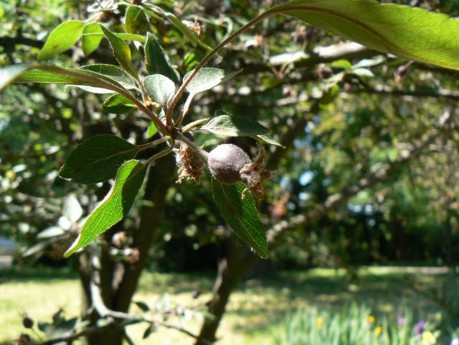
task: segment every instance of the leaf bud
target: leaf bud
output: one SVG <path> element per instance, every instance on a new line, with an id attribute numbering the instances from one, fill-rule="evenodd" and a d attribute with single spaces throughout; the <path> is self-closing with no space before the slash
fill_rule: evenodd
<path id="1" fill-rule="evenodd" d="M 32 319 L 26 315 L 23 315 L 22 322 L 24 327 L 29 329 L 32 328 L 33 328 L 34 323 L 33 319 Z"/>

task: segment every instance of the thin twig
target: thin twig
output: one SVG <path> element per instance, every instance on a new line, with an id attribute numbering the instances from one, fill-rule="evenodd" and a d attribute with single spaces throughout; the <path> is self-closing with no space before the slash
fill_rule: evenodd
<path id="1" fill-rule="evenodd" d="M 180 326 L 163 322 L 156 322 L 156 324 L 164 327 L 169 329 L 173 329 L 185 334 L 193 338 L 202 342 L 207 345 L 212 345 L 215 343 L 205 339 L 203 339 L 191 332 L 187 330 Z"/>
<path id="2" fill-rule="evenodd" d="M 271 15 L 276 13 L 272 11 L 268 11 L 255 18 L 225 39 L 219 44 L 209 53 L 206 56 L 196 67 L 190 74 L 188 78 L 184 81 L 170 102 L 168 110 L 166 113 L 166 118 L 172 118 L 173 111 L 178 101 L 184 93 L 186 88 L 191 81 L 196 75 L 202 67 L 203 67 L 217 54 L 231 41 L 242 33 L 250 29 L 250 28 Z"/>
<path id="3" fill-rule="evenodd" d="M 113 321 L 112 321 L 102 326 L 100 326 L 88 327 L 79 332 L 73 333 L 66 335 L 53 338 L 45 341 L 40 344 L 42 345 L 51 345 L 59 343 L 69 343 L 73 341 L 99 331 L 104 328 L 111 326 L 115 322 Z"/>
<path id="4" fill-rule="evenodd" d="M 204 150 L 200 149 L 195 143 L 190 140 L 180 132 L 176 131 L 172 134 L 180 141 L 181 141 L 187 145 L 194 152 L 207 164 L 208 158 L 208 153 Z"/>
<path id="5" fill-rule="evenodd" d="M 167 155 L 172 152 L 174 145 L 174 141 L 172 138 L 172 142 L 171 142 L 169 147 L 168 148 L 161 151 L 152 156 L 147 160 L 146 164 L 150 164 L 154 161 L 158 159 Z"/>
<path id="6" fill-rule="evenodd" d="M 135 345 L 135 344 L 128 334 L 127 334 L 125 330 L 124 330 L 123 334 L 123 338 L 127 341 L 129 345 Z"/>

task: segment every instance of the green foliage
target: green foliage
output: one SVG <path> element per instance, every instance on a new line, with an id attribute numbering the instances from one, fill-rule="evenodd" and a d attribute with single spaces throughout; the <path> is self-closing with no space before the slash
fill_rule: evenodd
<path id="1" fill-rule="evenodd" d="M 94 52 L 99 46 L 103 38 L 103 32 L 101 26 L 97 23 L 92 23 L 85 26 L 83 31 L 82 38 L 82 48 L 85 56 L 87 56 Z"/>
<path id="2" fill-rule="evenodd" d="M 144 81 L 144 86 L 147 93 L 152 99 L 159 103 L 164 107 L 166 107 L 175 94 L 176 88 L 174 82 L 165 76 L 160 74 L 154 74 L 146 77 Z"/>
<path id="3" fill-rule="evenodd" d="M 130 74 L 135 78 L 138 79 L 138 73 L 136 69 L 132 63 L 131 55 L 131 51 L 129 45 L 109 30 L 105 26 L 101 25 L 102 30 L 110 43 L 115 57 L 123 69 Z"/>
<path id="4" fill-rule="evenodd" d="M 206 91 L 220 84 L 224 80 L 226 76 L 224 70 L 216 68 L 209 67 L 205 67 L 200 69 L 188 83 L 186 88 L 189 93 L 193 95 Z M 184 83 L 188 80 L 193 71 L 191 71 L 184 76 Z"/>
<path id="5" fill-rule="evenodd" d="M 22 65 L 16 65 L 8 66 L 4 68 L 0 69 L 0 91 L 8 85 L 14 81 L 26 71 L 30 68 L 29 65 L 25 64 L 20 64 Z"/>
<path id="6" fill-rule="evenodd" d="M 111 68 L 107 65 L 102 68 L 105 71 L 109 71 L 108 77 L 99 73 L 94 72 L 90 70 L 91 67 L 85 69 L 65 68 L 55 66 L 35 64 L 37 65 L 21 65 L 22 75 L 12 74 L 6 75 L 7 78 L 12 78 L 9 82 L 13 80 L 18 83 L 47 83 L 73 85 L 79 85 L 96 87 L 113 91 L 126 95 L 129 95 L 126 89 L 119 83 L 115 79 L 125 82 L 128 87 L 132 85 L 124 77 L 125 74 L 115 67 Z M 101 69 L 101 65 L 96 65 L 95 69 L 99 72 Z"/>
<path id="7" fill-rule="evenodd" d="M 257 122 L 245 117 L 240 116 L 220 115 L 210 119 L 201 129 L 217 135 L 237 137 L 250 136 L 255 136 L 265 134 L 269 132 L 268 129 Z"/>
<path id="8" fill-rule="evenodd" d="M 118 94 L 116 94 L 109 97 L 104 101 L 103 105 L 104 109 L 108 111 L 110 113 L 119 114 L 123 114 L 133 110 L 134 109 L 136 109 L 136 105 L 131 101 L 125 97 Z"/>
<path id="9" fill-rule="evenodd" d="M 147 32 L 149 25 L 147 16 L 141 7 L 137 6 L 129 6 L 126 12 L 125 21 L 126 29 L 127 33 L 137 33 L 143 35 Z"/>
<path id="10" fill-rule="evenodd" d="M 290 15 L 337 35 L 357 41 L 372 49 L 453 69 L 459 69 L 457 57 L 459 49 L 455 39 L 459 30 L 459 22 L 442 15 L 398 5 L 381 5 L 373 1 L 302 0 L 290 2 L 268 10 L 226 38 L 203 58 L 200 51 L 187 54 L 173 64 L 165 50 L 155 37 L 162 37 L 162 44 L 172 38 L 160 35 L 159 30 L 149 21 L 168 19 L 177 32 L 194 46 L 207 51 L 207 45 L 174 14 L 155 6 L 120 6 L 120 20 L 124 19 L 124 26 L 94 24 L 95 17 L 88 21 L 68 21 L 58 26 L 52 31 L 38 56 L 39 60 L 50 58 L 70 48 L 83 36 L 82 48 L 86 56 L 98 49 L 102 35 L 106 37 L 120 66 L 97 64 L 73 69 L 40 64 L 12 66 L 1 70 L 0 83 L 1 88 L 10 83 L 51 83 L 77 86 L 92 93 L 116 93 L 104 101 L 103 108 L 117 116 L 118 124 L 131 115 L 137 116 L 130 110 L 137 109 L 150 119 L 143 130 L 148 140 L 158 131 L 161 138 L 142 147 L 112 136 L 96 137 L 85 142 L 72 153 L 61 171 L 61 176 L 82 183 L 102 182 L 114 177 L 119 168 L 114 188 L 105 201 L 89 216 L 78 242 L 67 254 L 74 252 L 124 217 L 140 187 L 146 168 L 140 162 L 131 161 L 141 149 L 167 143 L 168 148 L 146 158 L 149 163 L 171 152 L 177 139 L 187 145 L 192 153 L 182 153 L 187 159 L 180 168 L 188 176 L 198 179 L 206 162 L 205 153 L 191 140 L 183 135 L 182 123 L 186 118 L 194 95 L 211 89 L 229 79 L 225 68 L 204 67 L 225 45 L 265 18 L 277 14 Z M 360 131 L 362 123 L 346 126 L 339 113 L 335 119 L 324 115 L 315 128 L 316 144 L 328 145 L 317 153 L 322 159 L 316 172 L 330 181 L 331 187 L 318 186 L 326 191 L 319 197 L 324 197 L 346 188 L 346 179 L 355 180 L 355 173 L 352 169 L 356 161 L 354 144 L 366 152 L 358 160 L 366 163 L 369 171 L 382 164 L 386 156 L 395 157 L 401 153 L 393 148 L 379 149 L 377 144 L 381 141 L 376 130 L 373 138 L 359 140 L 353 129 Z M 249 192 L 242 193 L 243 186 L 230 187 L 212 182 L 214 198 L 221 212 L 234 231 L 262 257 L 267 257 L 267 239 L 253 199 Z M 379 67 L 380 61 L 357 64 L 342 59 L 327 66 L 334 75 L 308 91 L 311 95 L 321 93 L 318 97 L 308 97 L 305 102 L 297 102 L 298 107 L 320 108 L 333 107 L 345 82 L 365 87 L 374 75 L 370 67 Z M 204 120 L 212 115 L 200 113 L 197 121 L 184 127 L 190 132 L 201 130 L 214 134 L 238 137 L 254 137 L 265 143 L 281 146 L 267 134 L 268 129 L 249 117 L 244 108 L 244 117 L 223 115 Z M 279 81 L 266 77 L 257 81 L 263 100 L 271 100 L 270 88 L 274 89 L 280 85 Z M 264 115 L 289 127 L 293 120 L 282 118 L 273 112 Z M 190 94 L 179 112 L 176 108 L 187 90 Z M 308 54 L 301 54 L 289 63 L 298 62 L 308 58 Z M 285 71 L 283 66 L 276 77 L 281 80 Z M 193 70 L 188 71 L 198 59 L 202 60 Z M 245 85 L 238 80 L 233 87 L 238 88 Z M 293 148 L 294 142 L 287 137 L 285 141 Z M 149 75 L 144 77 L 140 72 L 146 69 Z M 121 212 L 115 205 L 126 205 Z M 279 53 L 268 47 L 269 54 Z M 333 147 L 335 143 L 344 149 L 338 150 Z M 216 36 L 223 34 L 216 27 Z M 306 205 L 298 202 L 299 210 Z M 118 209 L 112 217 L 111 209 Z M 298 56 L 288 52 L 287 57 Z M 185 76 L 180 78 L 177 69 Z M 297 164 L 296 169 L 305 170 Z M 151 104 L 150 99 L 160 104 Z M 138 49 L 143 42 L 144 49 Z M 338 131 L 343 137 L 337 138 Z"/>
<path id="11" fill-rule="evenodd" d="M 176 72 L 171 65 L 169 58 L 163 49 L 156 40 L 151 34 L 147 34 L 147 40 L 145 46 L 145 57 L 146 67 L 150 75 L 151 74 L 161 74 L 170 79 L 175 83 L 179 83 L 179 79 Z"/>
<path id="12" fill-rule="evenodd" d="M 57 55 L 71 48 L 80 38 L 83 32 L 85 25 L 84 21 L 68 21 L 61 24 L 54 29 L 50 34 L 44 46 L 40 52 L 38 56 L 38 60 L 43 60 L 48 59 Z"/>
<path id="13" fill-rule="evenodd" d="M 59 173 L 61 177 L 77 183 L 94 183 L 106 181 L 115 177 L 119 167 L 126 161 L 134 158 L 141 149 L 134 145 L 114 135 L 97 135 L 90 138 L 78 146 L 70 155 L 61 169 Z"/>
<path id="14" fill-rule="evenodd" d="M 236 234 L 253 248 L 257 254 L 263 258 L 268 258 L 268 247 L 264 228 L 259 218 L 256 206 L 255 201 L 250 191 L 246 189 L 244 184 L 240 183 L 236 185 L 225 185 L 212 179 L 212 192 L 217 205 L 222 215 Z"/>
<path id="15" fill-rule="evenodd" d="M 459 45 L 455 39 L 459 34 L 459 22 L 442 14 L 436 14 L 417 8 L 391 4 L 382 4 L 372 0 L 297 0 L 274 8 L 272 13 L 282 13 L 290 15 L 330 32 L 358 42 L 372 49 L 393 54 L 405 58 L 433 64 L 439 66 L 459 70 L 459 62 L 457 58 L 459 54 Z"/>
<path id="16" fill-rule="evenodd" d="M 137 89 L 136 80 L 128 74 L 127 75 L 126 71 L 114 65 L 104 64 L 92 64 L 90 65 L 82 66 L 81 69 L 91 71 L 93 72 L 109 78 L 115 81 L 127 89 Z"/>
<path id="17" fill-rule="evenodd" d="M 79 236 L 64 255 L 67 257 L 91 243 L 94 239 L 124 218 L 129 211 L 137 195 L 145 177 L 147 166 L 136 160 L 129 160 L 122 165 L 119 169 L 112 189 L 102 203 L 93 211 L 84 224 Z"/>
<path id="18" fill-rule="evenodd" d="M 168 12 L 165 13 L 166 16 L 179 31 L 195 45 L 197 45 L 206 50 L 211 51 L 213 49 L 201 41 L 197 35 L 193 32 L 184 24 L 182 22 L 179 18 L 172 13 Z"/>

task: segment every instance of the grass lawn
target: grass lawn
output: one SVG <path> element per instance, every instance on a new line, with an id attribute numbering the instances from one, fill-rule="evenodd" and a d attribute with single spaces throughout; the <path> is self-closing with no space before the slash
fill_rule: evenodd
<path id="1" fill-rule="evenodd" d="M 261 278 L 248 279 L 241 283 L 237 291 L 233 294 L 218 334 L 220 338 L 219 344 L 272 344 L 274 338 L 281 339 L 285 329 L 284 322 L 285 316 L 297 308 L 308 308 L 325 313 L 333 314 L 353 304 L 365 306 L 370 314 L 377 320 L 384 315 L 398 316 L 408 307 L 419 320 L 428 320 L 434 323 L 444 322 L 444 313 L 427 294 L 431 291 L 439 291 L 446 276 L 442 273 L 434 272 L 423 273 L 417 270 L 410 273 L 405 270 L 384 268 L 361 269 L 358 282 L 350 285 L 343 271 L 328 269 L 319 269 L 307 271 L 282 272 L 265 275 Z M 0 344 L 8 344 L 24 330 L 21 324 L 21 314 L 25 312 L 35 320 L 49 321 L 52 314 L 60 308 L 64 309 L 66 317 L 77 316 L 79 309 L 79 285 L 75 275 L 65 270 L 35 269 L 26 268 L 0 271 L 0 317 L 1 323 Z M 210 295 L 213 275 L 209 274 L 166 274 L 145 272 L 134 300 L 146 302 L 152 309 L 165 310 L 179 310 L 183 307 L 192 311 L 186 313 L 180 318 L 172 316 L 167 322 L 181 324 L 187 329 L 196 333 L 201 321 L 201 312 Z M 146 340 L 141 341 L 146 325 L 135 325 L 128 328 L 128 332 L 136 343 L 149 344 L 193 344 L 191 338 L 176 331 L 160 328 Z M 194 300 L 191 293 L 197 289 L 203 293 Z M 130 312 L 141 312 L 134 304 Z M 414 281 L 417 287 L 412 289 Z M 449 334 L 445 338 L 452 339 Z"/>

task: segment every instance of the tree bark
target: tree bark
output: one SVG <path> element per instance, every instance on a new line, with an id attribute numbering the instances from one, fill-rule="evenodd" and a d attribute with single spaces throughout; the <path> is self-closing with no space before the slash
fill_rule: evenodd
<path id="1" fill-rule="evenodd" d="M 216 341 L 216 333 L 224 313 L 231 294 L 242 277 L 254 266 L 260 261 L 256 255 L 244 247 L 233 237 L 232 237 L 228 245 L 228 254 L 219 261 L 218 272 L 217 278 L 214 284 L 212 299 L 208 303 L 208 311 L 212 317 L 206 317 L 200 331 L 199 337 L 196 342 L 196 345 L 206 345 Z"/>
<path id="2" fill-rule="evenodd" d="M 144 200 L 149 201 L 140 208 L 140 219 L 137 227 L 134 231 L 132 248 L 138 249 L 138 259 L 131 262 L 115 263 L 109 254 L 109 249 L 107 245 L 101 245 L 100 264 L 99 275 L 100 279 L 98 283 L 104 303 L 109 309 L 124 312 L 128 311 L 132 298 L 137 287 L 141 273 L 147 264 L 149 251 L 154 241 L 155 231 L 159 226 L 163 218 L 166 201 L 165 197 L 169 188 L 174 181 L 175 159 L 170 155 L 157 161 L 155 165 L 150 168 L 144 194 Z M 92 310 L 92 301 L 90 285 L 93 270 L 88 253 L 81 253 L 79 260 L 79 272 L 83 295 L 83 316 L 89 319 L 94 325 L 100 317 L 95 310 Z M 115 325 L 103 328 L 98 332 L 92 333 L 85 338 L 88 345 L 122 345 L 124 329 Z M 112 229 L 105 234 L 107 243 L 116 229 Z"/>
<path id="3" fill-rule="evenodd" d="M 154 241 L 155 230 L 158 228 L 163 218 L 166 204 L 165 196 L 168 190 L 175 180 L 175 159 L 171 154 L 156 162 L 156 165 L 151 168 L 146 186 L 144 199 L 149 201 L 148 205 L 142 206 L 140 213 L 140 219 L 139 226 L 134 235 L 133 248 L 137 248 L 139 252 L 139 257 L 138 261 L 132 264 L 128 263 L 124 263 L 124 274 L 120 284 L 114 297 L 114 310 L 127 312 L 133 295 L 137 287 L 141 273 L 147 264 L 149 256 L 149 252 Z"/>

